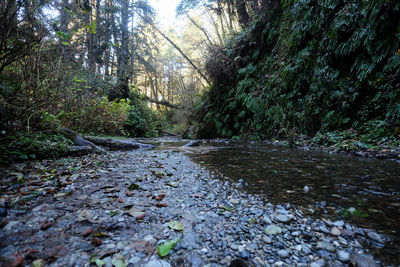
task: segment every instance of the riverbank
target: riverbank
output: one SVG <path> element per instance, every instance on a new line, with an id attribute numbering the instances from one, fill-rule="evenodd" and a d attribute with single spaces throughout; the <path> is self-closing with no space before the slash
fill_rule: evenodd
<path id="1" fill-rule="evenodd" d="M 322 266 L 326 263 L 337 265 L 345 265 L 352 261 L 356 264 L 377 263 L 369 255 L 368 246 L 382 246 L 386 241 L 384 237 L 370 229 L 357 228 L 343 221 L 331 221 L 323 218 L 315 219 L 306 216 L 291 204 L 275 205 L 263 201 L 255 195 L 242 193 L 229 183 L 216 179 L 213 174 L 194 163 L 179 151 L 156 151 L 111 152 L 106 155 L 91 155 L 54 161 L 37 161 L 15 165 L 7 170 L 3 177 L 7 180 L 24 179 L 24 184 L 11 186 L 2 182 L 2 200 L 11 200 L 15 204 L 8 211 L 8 216 L 2 220 L 2 230 L 0 236 L 2 261 L 16 266 L 34 262 L 38 264 L 45 263 L 51 266 L 86 266 L 91 262 L 107 266 L 123 263 L 133 266 L 228 266 L 232 260 L 239 258 L 257 266 Z M 178 243 L 167 256 L 160 258 L 157 247 L 167 241 L 178 239 Z"/>
<path id="2" fill-rule="evenodd" d="M 393 160 L 400 161 L 400 146 L 396 146 L 392 143 L 384 143 L 378 144 L 364 143 L 360 141 L 352 139 L 344 139 L 326 142 L 324 141 L 317 141 L 317 138 L 312 138 L 305 136 L 298 136 L 294 141 L 282 140 L 273 140 L 275 141 L 267 140 L 263 141 L 263 143 L 276 145 L 286 147 L 291 147 L 304 150 L 322 151 L 331 154 L 335 153 L 340 154 L 359 157 L 366 158 L 371 158 Z M 327 139 L 327 136 L 323 137 Z"/>

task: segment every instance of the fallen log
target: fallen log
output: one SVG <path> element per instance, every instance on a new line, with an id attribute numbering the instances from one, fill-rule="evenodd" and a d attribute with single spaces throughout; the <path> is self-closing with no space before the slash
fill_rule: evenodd
<path id="1" fill-rule="evenodd" d="M 167 131 L 163 130 L 162 132 L 161 130 L 161 133 L 169 136 L 179 137 L 181 135 L 177 134 Z"/>
<path id="2" fill-rule="evenodd" d="M 106 153 L 106 150 L 83 138 L 73 131 L 69 129 L 65 128 L 60 128 L 61 132 L 68 138 L 72 140 L 76 146 L 76 148 L 72 148 L 72 150 L 76 149 L 76 152 L 71 152 L 74 153 L 84 153 L 84 151 L 88 152 L 85 154 L 92 152 L 99 153 Z M 87 148 L 87 146 L 91 148 L 90 152 Z"/>
<path id="3" fill-rule="evenodd" d="M 191 141 L 188 143 L 182 146 L 185 147 L 190 147 L 201 146 L 199 145 L 203 142 L 200 140 L 195 140 Z"/>
<path id="4" fill-rule="evenodd" d="M 121 140 L 109 138 L 96 137 L 90 136 L 85 136 L 84 138 L 89 141 L 97 145 L 109 148 L 111 150 L 120 150 L 141 149 L 146 149 L 154 147 L 152 145 L 135 142 L 130 141 L 126 140 Z"/>

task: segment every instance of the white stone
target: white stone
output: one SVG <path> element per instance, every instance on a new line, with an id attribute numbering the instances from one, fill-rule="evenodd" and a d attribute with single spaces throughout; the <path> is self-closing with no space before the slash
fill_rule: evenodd
<path id="1" fill-rule="evenodd" d="M 333 227 L 330 232 L 331 235 L 337 236 L 341 235 L 341 231 L 336 227 Z"/>
<path id="2" fill-rule="evenodd" d="M 350 254 L 347 252 L 343 250 L 339 250 L 337 253 L 338 257 L 339 260 L 343 262 L 346 262 L 350 260 Z"/>

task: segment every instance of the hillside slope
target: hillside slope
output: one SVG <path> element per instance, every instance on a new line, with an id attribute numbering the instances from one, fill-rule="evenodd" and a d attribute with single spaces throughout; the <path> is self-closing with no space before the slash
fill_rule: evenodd
<path id="1" fill-rule="evenodd" d="M 360 132 L 379 131 L 374 133 L 377 137 L 392 136 L 399 132 L 400 116 L 400 2 L 395 0 L 376 1 L 316 0 L 300 0 L 296 1 L 281 1 L 280 7 L 263 16 L 255 16 L 246 28 L 229 39 L 223 47 L 214 47 L 210 52 L 206 68 L 214 86 L 205 94 L 196 119 L 200 122 L 198 135 L 203 138 L 221 136 L 219 137 L 286 138 L 296 134 L 304 134 L 310 136 L 340 129 L 355 129 Z"/>

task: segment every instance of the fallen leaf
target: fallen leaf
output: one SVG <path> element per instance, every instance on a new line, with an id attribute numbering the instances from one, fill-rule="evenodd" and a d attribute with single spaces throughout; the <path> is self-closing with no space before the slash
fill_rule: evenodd
<path id="1" fill-rule="evenodd" d="M 157 196 L 156 195 L 155 200 L 160 201 L 164 199 L 165 195 L 166 194 L 161 194 Z"/>
<path id="2" fill-rule="evenodd" d="M 53 196 L 56 198 L 59 198 L 71 195 L 72 193 L 72 191 L 66 191 L 68 192 L 59 193 Z"/>
<path id="3" fill-rule="evenodd" d="M 46 222 L 42 224 L 40 228 L 40 230 L 44 231 L 50 228 L 53 224 L 52 222 Z"/>
<path id="4" fill-rule="evenodd" d="M 146 197 L 151 197 L 152 195 L 152 193 L 148 193 L 147 195 L 146 193 Z"/>
<path id="5" fill-rule="evenodd" d="M 116 211 L 109 211 L 109 213 L 108 214 L 112 217 L 118 214 L 118 212 Z"/>
<path id="6" fill-rule="evenodd" d="M 32 262 L 32 267 L 43 267 L 45 265 L 45 261 L 42 259 L 38 259 Z"/>
<path id="7" fill-rule="evenodd" d="M 94 237 L 93 239 L 92 237 L 91 244 L 95 246 L 100 246 L 102 244 L 102 240 L 99 239 Z"/>
<path id="8" fill-rule="evenodd" d="M 155 206 L 158 207 L 166 207 L 169 205 L 166 203 L 156 203 Z"/>
<path id="9" fill-rule="evenodd" d="M 172 249 L 176 246 L 179 241 L 179 239 L 174 239 L 176 240 L 169 240 L 164 243 L 163 244 L 158 246 L 158 254 L 161 256 L 159 257 L 164 257 L 168 255 Z"/>
<path id="10" fill-rule="evenodd" d="M 125 195 L 129 197 L 133 196 L 134 193 L 131 191 L 127 190 L 125 193 Z"/>
<path id="11" fill-rule="evenodd" d="M 174 229 L 172 230 L 182 231 L 184 230 L 184 226 L 180 223 L 178 221 L 170 220 L 169 225 L 168 223 L 169 228 Z"/>
<path id="12" fill-rule="evenodd" d="M 82 210 L 78 215 L 78 221 L 83 221 L 92 219 L 93 215 L 94 214 L 90 211 L 86 209 Z"/>
<path id="13" fill-rule="evenodd" d="M 106 262 L 101 260 L 102 259 L 97 258 L 97 254 L 95 253 L 93 254 L 92 254 L 89 260 L 89 263 L 94 263 L 98 266 L 102 266 L 106 264 Z"/>
<path id="14" fill-rule="evenodd" d="M 106 264 L 106 262 L 100 259 L 95 259 L 94 262 L 97 266 L 102 266 Z"/>
<path id="15" fill-rule="evenodd" d="M 149 242 L 145 241 L 138 241 L 133 244 L 133 247 L 136 251 L 141 252 L 147 255 L 149 255 L 153 253 L 154 248 Z"/>
<path id="16" fill-rule="evenodd" d="M 82 234 L 82 236 L 86 237 L 90 235 L 93 231 L 93 228 L 89 228 L 85 230 Z"/>
<path id="17" fill-rule="evenodd" d="M 20 252 L 18 252 L 17 256 L 15 257 L 17 257 L 10 265 L 10 267 L 15 267 L 23 265 L 24 259 Z"/>
<path id="18" fill-rule="evenodd" d="M 136 216 L 136 220 L 143 220 L 146 216 L 146 214 L 147 213 L 143 212 L 144 213 L 138 216 Z"/>
<path id="19" fill-rule="evenodd" d="M 103 237 L 107 237 L 111 236 L 107 233 L 103 232 L 98 232 L 100 233 L 96 233 L 92 236 L 96 237 L 105 238 Z"/>
<path id="20" fill-rule="evenodd" d="M 132 217 L 135 217 L 136 221 L 137 220 L 143 219 L 146 215 L 146 213 L 142 211 L 133 209 L 131 210 L 130 210 L 126 213 Z"/>
<path id="21" fill-rule="evenodd" d="M 126 267 L 127 265 L 125 258 L 121 255 L 120 254 L 116 254 L 112 260 L 112 265 L 116 267 Z"/>

